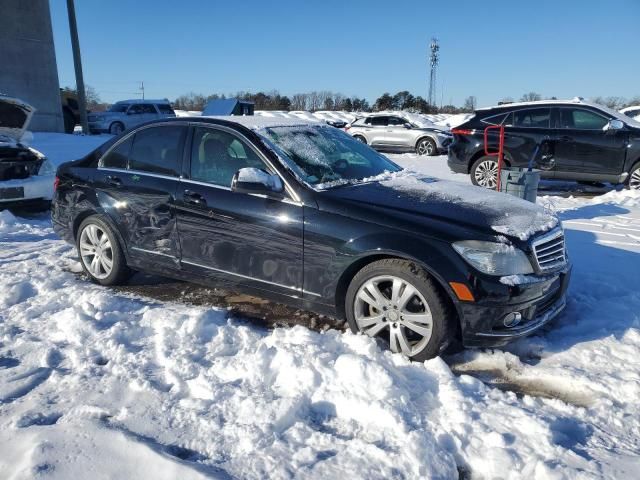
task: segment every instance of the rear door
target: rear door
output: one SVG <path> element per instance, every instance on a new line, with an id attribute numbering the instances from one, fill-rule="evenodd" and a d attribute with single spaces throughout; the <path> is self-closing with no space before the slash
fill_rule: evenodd
<path id="1" fill-rule="evenodd" d="M 127 128 L 129 128 L 150 121 L 157 119 L 158 115 L 153 105 L 147 104 L 132 104 L 128 110 L 126 118 Z"/>
<path id="2" fill-rule="evenodd" d="M 377 145 L 381 146 L 389 144 L 388 134 L 387 130 L 389 117 L 387 116 L 371 116 L 370 119 L 370 125 L 371 127 L 369 131 L 370 144 L 374 146 Z"/>
<path id="3" fill-rule="evenodd" d="M 610 118 L 592 110 L 579 107 L 558 107 L 558 127 L 556 131 L 555 156 L 558 169 L 564 165 L 569 165 L 571 170 L 595 174 L 620 174 L 623 168 L 627 144 L 627 134 L 624 130 L 614 131 L 603 131 Z"/>
<path id="4" fill-rule="evenodd" d="M 537 147 L 544 140 L 551 138 L 551 109 L 548 107 L 535 107 L 515 111 L 508 114 L 504 120 L 505 130 L 505 150 L 512 162 L 513 166 L 520 167 L 527 167 Z"/>
<path id="5" fill-rule="evenodd" d="M 181 240 L 183 268 L 199 274 L 225 278 L 229 281 L 292 296 L 300 295 L 302 291 L 303 269 L 303 205 L 289 196 L 278 200 L 259 195 L 232 192 L 230 186 L 233 175 L 241 168 L 252 167 L 275 173 L 256 147 L 235 130 L 220 126 L 194 126 L 192 132 L 190 163 L 180 184 L 178 199 L 178 228 Z"/>
<path id="6" fill-rule="evenodd" d="M 179 265 L 179 247 L 175 207 L 181 161 L 187 130 L 187 126 L 164 124 L 144 128 L 126 137 L 113 148 L 101 159 L 96 187 L 100 203 L 119 229 L 130 255 L 138 259 L 145 259 L 155 263 L 175 267 Z"/>

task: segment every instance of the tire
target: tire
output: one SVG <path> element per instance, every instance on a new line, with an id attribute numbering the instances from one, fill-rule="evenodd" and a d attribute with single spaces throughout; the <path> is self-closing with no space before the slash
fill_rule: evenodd
<path id="1" fill-rule="evenodd" d="M 632 190 L 640 190 L 640 163 L 637 163 L 631 168 L 627 182 L 627 187 Z"/>
<path id="2" fill-rule="evenodd" d="M 437 155 L 438 151 L 437 150 L 437 146 L 434 140 L 430 138 L 423 138 L 418 141 L 416 145 L 415 150 L 418 155 L 423 155 L 432 156 Z"/>
<path id="3" fill-rule="evenodd" d="M 109 126 L 109 133 L 113 135 L 120 135 L 124 130 L 124 125 L 119 122 L 115 122 Z"/>
<path id="4" fill-rule="evenodd" d="M 77 230 L 76 247 L 82 268 L 93 282 L 103 285 L 117 285 L 125 282 L 131 275 L 131 271 L 126 264 L 126 260 L 117 237 L 108 224 L 96 214 L 85 219 Z M 99 260 L 93 260 L 97 257 L 94 253 L 98 245 Z"/>
<path id="5" fill-rule="evenodd" d="M 345 310 L 349 326 L 354 333 L 360 332 L 373 337 L 381 337 L 388 343 L 391 350 L 400 353 L 416 361 L 424 361 L 440 354 L 446 347 L 450 339 L 451 311 L 443 294 L 430 276 L 422 269 L 411 262 L 399 259 L 383 259 L 367 265 L 357 273 L 350 283 L 345 298 Z M 408 320 L 408 315 L 414 315 L 413 320 Z M 377 295 L 382 295 L 378 301 L 374 300 Z M 408 290 L 412 286 L 414 290 Z"/>
<path id="6" fill-rule="evenodd" d="M 73 134 L 74 130 L 76 123 L 75 119 L 72 113 L 65 109 L 64 111 L 63 109 L 63 116 L 65 133 L 69 134 Z"/>
<path id="7" fill-rule="evenodd" d="M 495 190 L 497 185 L 497 171 L 498 163 L 495 156 L 482 156 L 474 162 L 470 170 L 471 181 L 474 185 Z"/>
<path id="8" fill-rule="evenodd" d="M 366 138 L 361 135 L 355 135 L 352 137 L 362 143 L 367 144 L 367 142 Z"/>

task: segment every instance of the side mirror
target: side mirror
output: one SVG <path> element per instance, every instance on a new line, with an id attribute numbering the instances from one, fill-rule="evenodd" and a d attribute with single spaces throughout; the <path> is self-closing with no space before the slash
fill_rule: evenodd
<path id="1" fill-rule="evenodd" d="M 621 120 L 615 119 L 611 119 L 603 128 L 604 132 L 614 132 L 618 130 L 620 130 L 624 128 L 624 124 Z"/>
<path id="2" fill-rule="evenodd" d="M 555 165 L 554 150 L 554 146 L 552 140 L 543 140 L 540 144 L 538 157 L 535 162 L 537 167 L 542 170 L 551 170 Z"/>
<path id="3" fill-rule="evenodd" d="M 281 179 L 278 175 L 272 175 L 261 169 L 251 167 L 249 168 L 242 168 L 234 174 L 231 184 L 231 191 L 239 193 L 258 194 L 282 197 L 284 193 L 284 186 Z"/>
<path id="4" fill-rule="evenodd" d="M 407 122 L 408 123 L 404 123 L 404 127 L 407 129 L 412 129 L 413 127 L 413 125 L 411 123 Z"/>

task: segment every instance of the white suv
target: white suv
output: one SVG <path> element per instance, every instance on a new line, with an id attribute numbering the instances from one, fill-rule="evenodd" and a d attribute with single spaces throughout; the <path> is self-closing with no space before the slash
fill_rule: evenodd
<path id="1" fill-rule="evenodd" d="M 415 152 L 420 155 L 435 155 L 446 153 L 448 145 L 452 142 L 452 135 L 447 131 L 419 118 L 409 118 L 396 114 L 388 114 L 374 114 L 357 120 L 345 128 L 345 131 L 361 142 L 366 143 L 378 150 L 390 151 Z"/>
<path id="2" fill-rule="evenodd" d="M 118 135 L 125 130 L 146 122 L 163 118 L 176 116 L 168 100 L 146 100 L 134 99 L 115 102 L 106 112 L 90 113 L 88 117 L 89 128 L 91 133 L 109 133 L 113 135 Z"/>

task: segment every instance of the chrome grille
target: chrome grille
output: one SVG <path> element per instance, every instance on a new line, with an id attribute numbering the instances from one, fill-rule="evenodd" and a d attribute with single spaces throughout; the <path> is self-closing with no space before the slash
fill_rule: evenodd
<path id="1" fill-rule="evenodd" d="M 533 241 L 533 251 L 539 270 L 544 271 L 552 270 L 566 265 L 566 256 L 564 234 L 561 229 L 557 229 L 548 234 L 542 236 Z"/>

